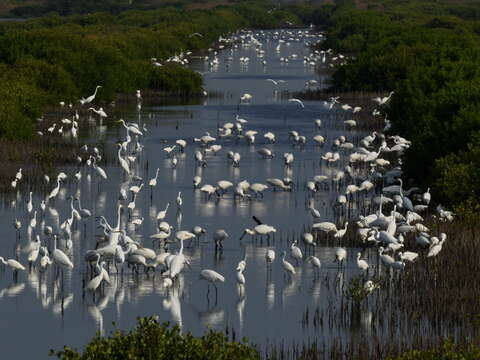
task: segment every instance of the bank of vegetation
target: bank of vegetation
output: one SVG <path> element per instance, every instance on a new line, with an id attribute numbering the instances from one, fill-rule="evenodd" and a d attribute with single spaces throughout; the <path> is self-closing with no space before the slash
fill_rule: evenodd
<path id="1" fill-rule="evenodd" d="M 332 88 L 337 91 L 395 92 L 389 107 L 384 110 L 393 124 L 392 132 L 400 134 L 412 141 L 413 145 L 406 154 L 404 167 L 407 178 L 411 178 L 417 184 L 432 188 L 435 200 L 453 208 L 465 219 L 476 221 L 480 214 L 480 145 L 480 27 L 480 2 L 442 0 L 438 1 L 341 0 L 334 5 L 324 5 L 321 17 L 327 33 L 327 40 L 322 46 L 356 57 L 347 64 L 337 69 L 332 77 Z"/>

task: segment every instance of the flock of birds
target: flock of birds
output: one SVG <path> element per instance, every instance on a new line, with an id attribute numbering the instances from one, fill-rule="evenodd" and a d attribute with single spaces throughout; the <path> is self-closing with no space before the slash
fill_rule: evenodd
<path id="1" fill-rule="evenodd" d="M 211 157 L 222 154 L 224 144 L 235 143 L 248 148 L 259 143 L 258 156 L 266 161 L 282 161 L 288 175 L 295 161 L 295 152 L 315 148 L 323 151 L 318 160 L 327 171 L 301 183 L 289 176 L 251 183 L 245 180 L 235 184 L 228 179 L 206 184 L 198 173 L 192 180 L 193 189 L 205 195 L 205 202 L 214 202 L 229 194 L 237 201 L 262 201 L 266 191 L 304 191 L 307 195 L 307 212 L 312 220 L 305 232 L 282 249 L 279 257 L 274 246 L 265 247 L 265 266 L 268 275 L 272 270 L 272 264 L 279 262 L 286 277 L 291 278 L 304 263 L 320 272 L 323 265 L 317 255 L 322 241 L 332 238 L 341 243 L 350 228 L 353 237 L 358 238 L 358 247 L 378 246 L 378 257 L 383 267 L 402 272 L 409 263 L 437 256 L 448 237 L 443 233 L 436 236 L 423 224 L 431 199 L 429 191 L 423 192 L 416 188 L 404 189 L 402 181 L 401 156 L 411 143 L 398 135 L 386 135 L 376 130 L 357 141 L 351 130 L 357 128 L 356 114 L 367 112 L 362 107 L 342 103 L 337 96 L 324 102 L 325 110 L 350 119 L 339 125 L 345 134 L 332 139 L 325 130 L 323 119 L 312 119 L 311 132 L 302 134 L 294 130 L 289 131 L 288 138 L 293 150 L 276 157 L 274 149 L 278 134 L 268 131 L 262 134 L 239 116 L 218 126 L 215 132 L 207 132 L 192 141 L 178 139 L 162 149 L 174 169 L 178 164 L 178 157 L 189 147 L 194 146 L 194 167 L 208 170 Z M 167 221 L 170 202 L 155 215 L 157 230 L 150 235 L 151 242 L 138 240 L 134 233 L 142 224 L 145 218 L 135 216 L 139 192 L 149 189 L 151 195 L 158 184 L 159 167 L 148 181 L 141 178 L 139 165 L 144 149 L 142 142 L 148 131 L 144 124 L 119 120 L 126 136 L 118 142 L 117 157 L 124 181 L 118 196 L 115 221 L 112 225 L 104 214 L 96 213 L 82 206 L 80 184 L 100 184 L 110 176 L 101 165 L 102 155 L 99 149 L 85 145 L 79 150 L 77 172 L 61 171 L 54 180 L 45 175 L 44 181 L 54 186 L 41 202 L 34 204 L 32 191 L 25 195 L 25 220 L 14 219 L 13 225 L 17 233 L 13 258 L 0 257 L 0 261 L 13 271 L 16 281 L 20 273 L 28 271 L 43 274 L 52 270 L 62 286 L 65 271 L 80 269 L 84 274 L 84 293 L 95 294 L 112 285 L 111 273 L 156 273 L 161 276 L 163 288 L 174 290 L 191 261 L 184 253 L 185 246 L 200 246 L 199 239 L 212 240 L 217 251 L 221 253 L 230 236 L 226 229 L 206 229 L 199 224 L 188 230 L 173 227 Z M 298 30 L 271 32 L 243 32 L 221 40 L 221 48 L 231 52 L 224 65 L 228 68 L 235 59 L 236 50 L 243 47 L 253 47 L 258 58 L 265 67 L 265 43 L 276 42 L 278 52 L 292 42 L 304 42 L 308 45 L 321 40 L 323 35 Z M 83 263 L 73 263 L 74 240 L 72 233 L 94 218 L 102 232 L 95 247 L 82 254 Z M 331 50 L 323 51 L 313 50 L 303 59 L 306 66 L 339 66 L 347 61 L 346 57 Z M 267 239 L 268 243 L 276 236 L 278 224 L 267 224 L 253 215 L 254 226 L 245 229 L 240 239 Z M 356 266 L 363 277 L 365 291 L 370 292 L 378 288 L 367 260 L 355 249 Z M 206 268 L 199 271 L 198 277 L 208 283 L 207 298 L 212 284 L 217 298 L 217 284 L 230 280 L 214 269 Z M 59 214 L 56 208 L 63 185 L 67 180 L 80 185 L 66 198 L 69 203 L 67 214 Z M 76 111 L 72 120 L 64 119 L 59 130 L 53 125 L 39 135 L 63 134 L 63 126 L 69 125 L 72 136 L 77 137 L 80 118 Z M 334 221 L 328 221 L 315 204 L 320 193 L 329 191 L 333 194 L 332 201 L 322 206 L 334 210 Z M 242 295 L 247 282 L 245 272 L 249 261 L 245 254 L 235 268 L 235 280 Z M 375 107 L 371 116 L 381 116 L 394 93 L 371 100 Z M 348 255 L 347 247 L 337 247 L 333 261 L 341 272 Z M 227 151 L 224 155 L 232 167 L 242 167 L 241 152 Z M 222 63 L 216 49 L 210 49 L 210 54 L 205 60 L 211 70 Z M 435 216 L 442 221 L 451 221 L 455 215 L 439 206 Z M 93 94 L 79 100 L 82 106 L 93 104 L 100 85 Z M 24 180 L 21 168 L 11 183 L 15 189 Z M 167 60 L 188 64 L 188 52 Z M 179 190 L 174 205 L 180 210 L 186 205 Z M 287 101 L 301 110 L 306 106 L 300 99 L 291 98 Z M 251 94 L 243 94 L 238 101 L 246 104 L 252 100 Z M 108 117 L 103 109 L 89 108 L 101 118 Z M 279 60 L 285 64 L 299 56 L 293 54 Z M 267 79 L 276 88 L 286 82 L 281 80 Z M 56 222 L 49 223 L 46 213 L 55 213 Z M 136 92 L 139 110 L 142 102 L 141 91 Z M 305 87 L 317 86 L 316 80 L 306 82 Z M 174 243 L 180 243 L 177 251 L 170 250 Z M 156 59 L 151 59 L 156 67 L 162 64 Z M 248 63 L 250 59 L 242 57 L 240 63 Z M 390 128 L 386 119 L 384 131 Z"/>

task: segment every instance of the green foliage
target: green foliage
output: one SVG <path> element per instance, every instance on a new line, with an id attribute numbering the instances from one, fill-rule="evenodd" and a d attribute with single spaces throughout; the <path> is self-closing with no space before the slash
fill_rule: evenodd
<path id="1" fill-rule="evenodd" d="M 162 67 L 154 67 L 151 72 L 149 88 L 154 90 L 175 91 L 178 89 L 183 89 L 183 92 L 189 94 L 195 94 L 202 90 L 202 77 L 197 73 L 193 73 L 189 70 L 177 65 L 172 64 L 168 64 Z"/>
<path id="2" fill-rule="evenodd" d="M 456 346 L 452 341 L 445 341 L 442 345 L 437 348 L 429 350 L 415 350 L 409 351 L 397 357 L 393 358 L 389 357 L 388 360 L 436 360 L 440 359 L 445 360 L 476 360 L 480 359 L 480 347 L 474 343 L 467 347 Z"/>
<path id="3" fill-rule="evenodd" d="M 86 347 L 82 354 L 66 346 L 62 351 L 51 351 L 51 355 L 54 355 L 63 360 L 81 360 L 85 359 L 108 360 L 122 360 L 126 359 L 135 360 L 187 359 L 194 360 L 208 359 L 229 360 L 252 360 L 261 358 L 256 349 L 246 343 L 229 342 L 226 336 L 218 332 L 211 331 L 201 337 L 194 337 L 190 333 L 182 334 L 178 326 L 171 327 L 168 323 L 160 324 L 156 318 L 138 318 L 138 324 L 132 331 L 125 333 L 119 330 L 115 331 L 108 337 L 103 337 L 98 334 Z"/>
<path id="4" fill-rule="evenodd" d="M 468 150 L 450 154 L 440 159 L 435 162 L 435 173 L 437 179 L 434 184 L 434 188 L 443 202 L 455 204 L 454 211 L 459 215 L 472 222 L 478 221 L 480 212 L 480 203 L 478 199 L 480 198 L 480 133 L 477 133 L 467 147 Z"/>

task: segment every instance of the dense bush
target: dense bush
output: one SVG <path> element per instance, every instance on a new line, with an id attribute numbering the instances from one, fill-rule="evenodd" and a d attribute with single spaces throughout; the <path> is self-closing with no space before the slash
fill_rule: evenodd
<path id="1" fill-rule="evenodd" d="M 207 360 L 211 359 L 222 360 L 254 360 L 260 358 L 258 352 L 252 347 L 245 343 L 229 342 L 226 336 L 218 332 L 211 331 L 201 337 L 194 337 L 190 333 L 182 334 L 177 326 L 172 327 L 167 323 L 161 324 L 154 318 L 140 318 L 136 327 L 131 331 L 127 333 L 117 330 L 108 337 L 97 335 L 86 347 L 82 354 L 76 350 L 66 347 L 62 350 L 50 353 L 61 359 L 66 360 L 94 359 L 99 360 L 122 360 L 126 359 L 135 360 L 151 360 L 174 359 Z"/>
<path id="2" fill-rule="evenodd" d="M 374 1 L 365 0 L 368 9 L 358 9 L 352 0 L 339 0 L 333 12 L 325 8 L 323 18 L 328 24 L 328 40 L 323 46 L 332 47 L 341 52 L 355 55 L 355 60 L 337 69 L 333 76 L 332 83 L 336 90 L 396 91 L 389 107 L 384 109 L 393 124 L 392 131 L 398 133 L 412 141 L 413 145 L 407 153 L 405 165 L 406 176 L 425 186 L 434 185 L 435 199 L 466 214 L 480 214 L 480 186 L 469 176 L 471 188 L 465 189 L 464 178 L 457 178 L 457 186 L 453 182 L 453 174 L 463 169 L 473 167 L 472 160 L 476 157 L 474 135 L 480 132 L 480 45 L 478 16 L 479 4 L 462 1 L 454 6 L 447 1 L 412 1 L 393 2 L 388 0 Z"/>

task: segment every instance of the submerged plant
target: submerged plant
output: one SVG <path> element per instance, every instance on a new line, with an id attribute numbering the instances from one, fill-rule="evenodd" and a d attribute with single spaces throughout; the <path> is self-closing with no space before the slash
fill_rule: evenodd
<path id="1" fill-rule="evenodd" d="M 380 287 L 379 284 L 371 280 L 363 282 L 361 277 L 356 277 L 351 279 L 347 290 L 345 294 L 348 298 L 352 299 L 355 302 L 361 302 L 367 298 L 372 292 Z"/>

